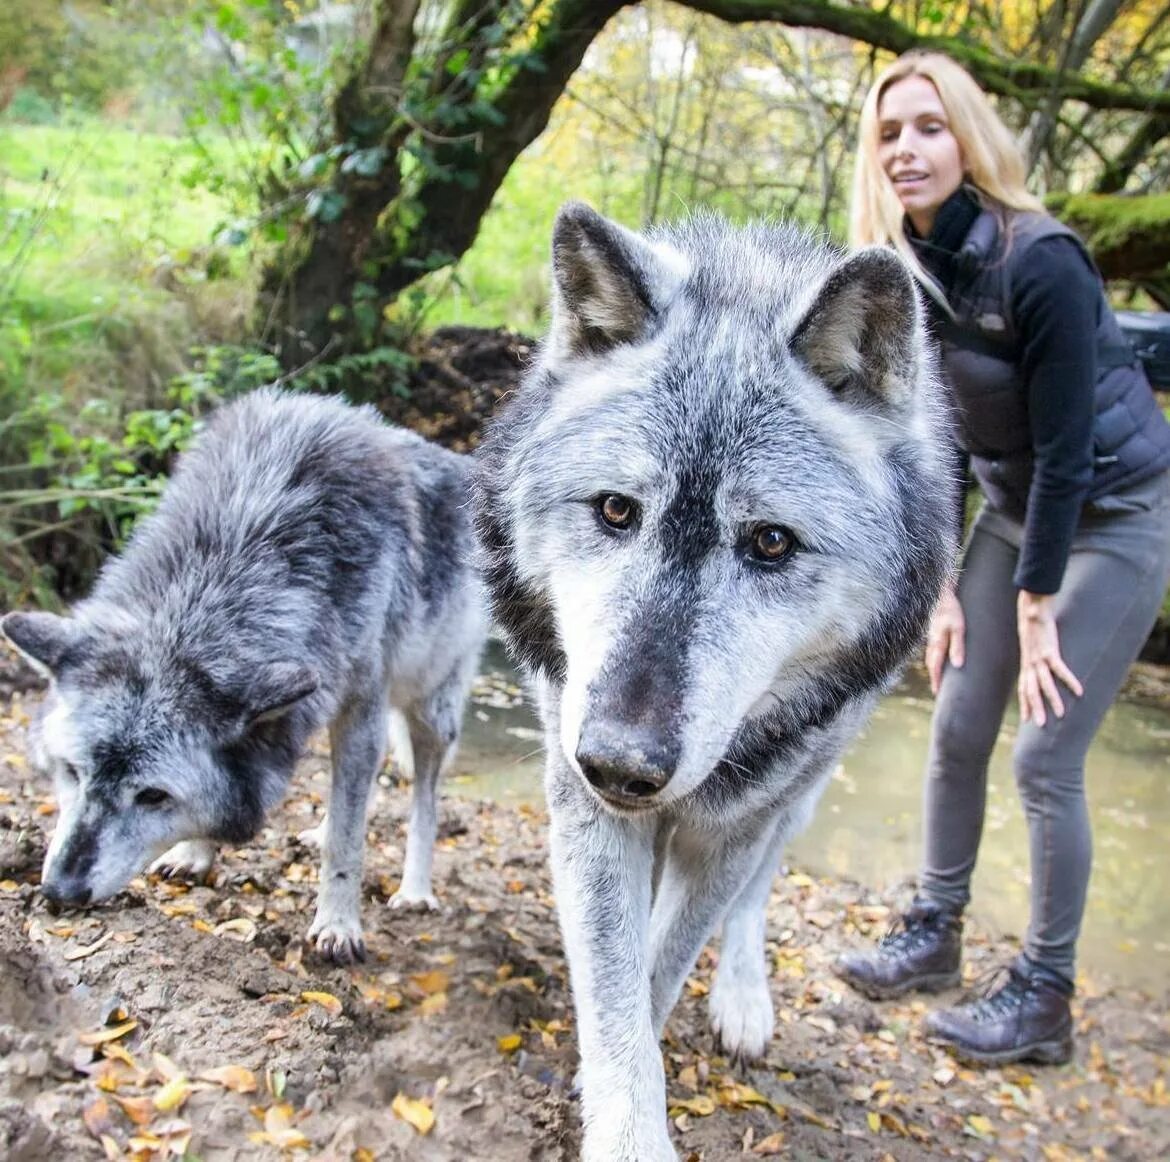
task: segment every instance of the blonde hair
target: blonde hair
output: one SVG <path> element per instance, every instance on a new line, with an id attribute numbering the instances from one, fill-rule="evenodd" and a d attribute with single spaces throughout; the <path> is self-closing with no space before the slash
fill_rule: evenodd
<path id="1" fill-rule="evenodd" d="M 853 245 L 893 245 L 908 262 L 932 295 L 938 290 L 919 265 L 903 229 L 904 210 L 878 158 L 879 134 L 879 107 L 882 96 L 894 83 L 910 76 L 921 76 L 934 85 L 947 116 L 950 130 L 960 147 L 967 181 L 974 186 L 984 204 L 994 210 L 1045 212 L 1042 202 L 1025 188 L 1026 168 L 1018 143 L 991 105 L 983 90 L 959 64 L 939 52 L 913 51 L 900 56 L 879 75 L 868 92 L 861 112 L 850 216 L 850 240 Z"/>

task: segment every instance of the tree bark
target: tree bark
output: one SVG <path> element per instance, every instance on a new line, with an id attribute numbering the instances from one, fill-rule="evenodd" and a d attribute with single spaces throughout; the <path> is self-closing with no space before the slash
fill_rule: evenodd
<path id="1" fill-rule="evenodd" d="M 951 56 L 971 72 L 986 90 L 1033 105 L 1055 89 L 1066 100 L 1076 100 L 1094 108 L 1170 113 L 1170 92 L 1152 92 L 1127 86 L 1102 83 L 1083 76 L 1068 75 L 1034 62 L 1006 59 L 964 38 L 923 36 L 882 11 L 840 5 L 822 0 L 679 0 L 687 6 L 732 23 L 775 21 L 790 27 L 811 27 L 845 36 L 874 47 L 898 54 L 914 49 L 936 49 Z"/>
<path id="2" fill-rule="evenodd" d="M 1051 211 L 1081 236 L 1104 278 L 1130 281 L 1147 288 L 1163 303 L 1170 284 L 1170 194 L 1146 195 L 1139 196 L 1083 194 L 1079 195 L 1052 195 L 1045 201 Z"/>
<path id="3" fill-rule="evenodd" d="M 371 53 L 339 98 L 335 132 L 338 141 L 356 140 L 363 148 L 384 148 L 387 161 L 375 177 L 338 173 L 331 191 L 344 199 L 344 211 L 335 223 L 316 224 L 291 265 L 267 272 L 261 299 L 266 315 L 276 323 L 274 344 L 283 365 L 292 369 L 328 350 L 340 353 L 355 345 L 352 324 L 345 316 L 360 285 L 379 308 L 427 271 L 457 260 L 471 246 L 489 204 L 517 156 L 544 130 L 552 109 L 587 48 L 624 0 L 559 0 L 541 10 L 540 24 L 529 30 L 528 57 L 489 98 L 475 85 L 459 85 L 459 73 L 476 67 L 495 44 L 502 0 L 463 0 L 454 13 L 439 54 L 429 64 L 433 78 L 427 94 L 435 103 L 446 101 L 445 113 L 432 125 L 423 124 L 411 110 L 400 108 L 405 78 L 414 47 L 413 22 L 419 0 L 381 0 Z M 427 165 L 414 164 L 406 149 L 425 146 L 430 156 Z M 467 54 L 452 78 L 447 66 Z M 453 115 L 460 122 L 456 133 L 446 126 Z"/>

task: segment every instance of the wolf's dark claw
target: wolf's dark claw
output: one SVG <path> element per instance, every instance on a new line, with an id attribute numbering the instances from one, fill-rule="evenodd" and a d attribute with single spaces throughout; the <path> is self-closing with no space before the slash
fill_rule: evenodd
<path id="1" fill-rule="evenodd" d="M 346 966 L 366 960 L 366 947 L 363 939 L 359 936 L 355 937 L 341 932 L 326 932 L 317 936 L 315 948 L 321 958 L 342 966 Z"/>

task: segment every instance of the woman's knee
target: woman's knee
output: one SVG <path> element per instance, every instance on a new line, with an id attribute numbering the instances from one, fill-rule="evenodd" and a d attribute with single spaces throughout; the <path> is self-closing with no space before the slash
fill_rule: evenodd
<path id="1" fill-rule="evenodd" d="M 1084 754 L 1064 754 L 1053 747 L 1050 739 L 1044 737 L 1043 729 L 1023 726 L 1013 749 L 1013 769 L 1018 790 L 1025 804 L 1035 803 L 1052 798 L 1074 798 L 1084 795 Z"/>
<path id="2" fill-rule="evenodd" d="M 1000 722 L 981 701 L 958 696 L 945 697 L 940 698 L 932 724 L 930 753 L 933 767 L 953 768 L 986 763 L 990 757 L 999 731 Z"/>

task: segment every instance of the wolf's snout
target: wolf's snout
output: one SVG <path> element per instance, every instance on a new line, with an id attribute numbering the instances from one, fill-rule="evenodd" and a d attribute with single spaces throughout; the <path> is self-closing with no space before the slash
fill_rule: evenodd
<path id="1" fill-rule="evenodd" d="M 673 747 L 665 745 L 648 733 L 629 728 L 598 724 L 582 728 L 575 756 L 582 772 L 592 787 L 605 798 L 619 805 L 645 805 L 669 782 L 678 760 Z"/>
<path id="2" fill-rule="evenodd" d="M 42 893 L 54 905 L 84 907 L 90 903 L 92 898 L 92 890 L 84 881 L 78 878 L 49 879 L 42 884 Z"/>

